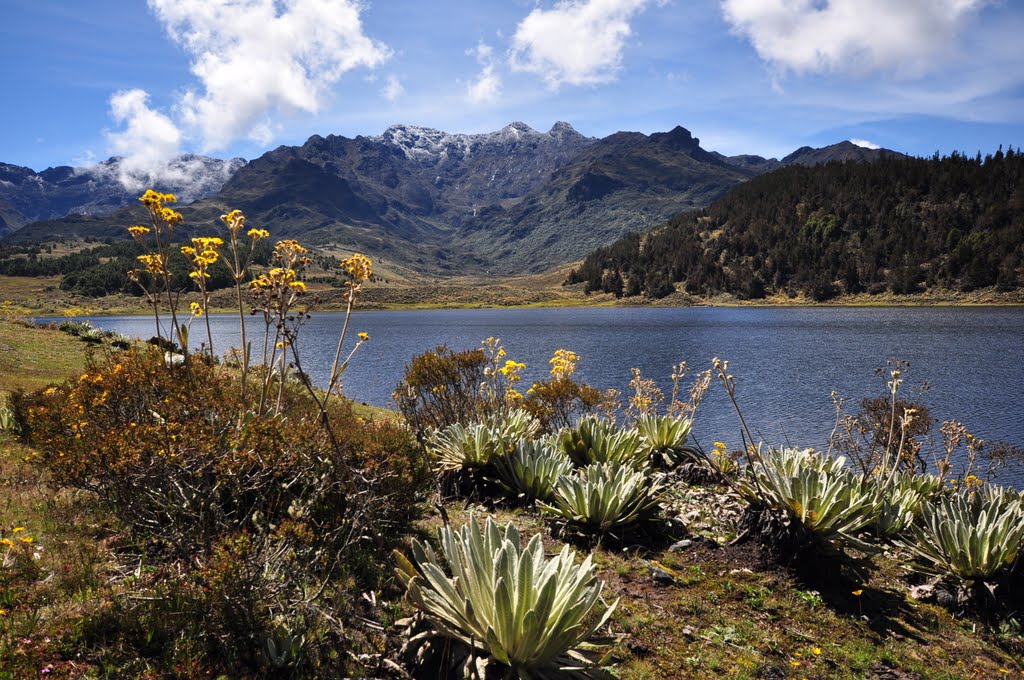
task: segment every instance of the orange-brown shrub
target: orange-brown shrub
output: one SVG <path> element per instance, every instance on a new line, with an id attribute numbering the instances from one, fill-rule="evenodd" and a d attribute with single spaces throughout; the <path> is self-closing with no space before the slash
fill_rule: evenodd
<path id="1" fill-rule="evenodd" d="M 313 402 L 298 384 L 289 385 L 281 411 L 262 417 L 239 402 L 236 373 L 193 356 L 187 365 L 167 365 L 161 352 L 149 349 L 133 349 L 94 357 L 81 377 L 16 401 L 34 448 L 37 462 L 46 467 L 55 486 L 93 490 L 135 531 L 164 541 L 166 547 L 179 552 L 208 548 L 217 537 L 228 532 L 278 526 L 283 520 L 302 518 L 321 538 L 321 545 L 334 545 L 366 530 L 376 536 L 382 526 L 393 527 L 410 516 L 427 481 L 426 464 L 407 431 L 386 421 L 356 418 L 347 403 L 339 401 L 330 409 L 330 429 L 324 427 Z"/>

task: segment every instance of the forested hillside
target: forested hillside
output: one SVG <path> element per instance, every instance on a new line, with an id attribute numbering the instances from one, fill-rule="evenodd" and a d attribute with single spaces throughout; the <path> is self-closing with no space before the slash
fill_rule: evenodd
<path id="1" fill-rule="evenodd" d="M 870 163 L 834 162 L 818 167 L 789 166 L 749 180 L 705 209 L 684 213 L 644 235 L 633 234 L 591 253 L 566 282 L 586 284 L 586 291 L 605 291 L 621 296 L 665 297 L 680 283 L 692 294 L 711 295 L 724 292 L 752 300 L 773 293 L 804 294 L 820 302 L 844 293 L 916 293 L 935 288 L 969 290 L 991 286 L 1007 291 L 1024 286 L 1024 154 L 1011 148 L 985 157 L 957 154 L 942 158 L 885 157 Z"/>

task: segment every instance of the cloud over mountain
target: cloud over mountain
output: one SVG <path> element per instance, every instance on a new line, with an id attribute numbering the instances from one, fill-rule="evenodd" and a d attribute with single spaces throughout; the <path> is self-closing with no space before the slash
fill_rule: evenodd
<path id="1" fill-rule="evenodd" d="M 110 100 L 112 119 L 120 128 L 106 134 L 113 152 L 124 157 L 124 185 L 133 190 L 136 177 L 165 174 L 186 140 L 194 141 L 205 151 L 225 149 L 238 139 L 248 138 L 267 145 L 273 138 L 278 114 L 319 112 L 331 87 L 347 72 L 359 67 L 374 68 L 389 58 L 391 49 L 365 35 L 361 21 L 362 4 L 351 0 L 149 0 L 149 7 L 163 25 L 169 37 L 188 54 L 197 85 L 187 90 L 170 114 L 150 107 L 147 92 L 138 88 L 115 93 Z M 401 82 L 389 79 L 384 95 L 393 99 L 401 93 Z"/>

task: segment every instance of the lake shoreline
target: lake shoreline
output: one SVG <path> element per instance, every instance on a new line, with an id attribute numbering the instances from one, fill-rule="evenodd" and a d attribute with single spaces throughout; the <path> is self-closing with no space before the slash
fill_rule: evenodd
<path id="1" fill-rule="evenodd" d="M 596 294 L 591 296 L 553 297 L 522 302 L 466 299 L 448 299 L 430 300 L 428 296 L 416 301 L 396 301 L 391 290 L 369 288 L 357 307 L 357 311 L 420 311 L 466 309 L 618 308 L 625 309 L 734 308 L 793 308 L 797 309 L 832 308 L 899 308 L 960 307 L 983 308 L 1024 307 L 1024 291 L 1001 293 L 986 291 L 967 293 L 948 291 L 915 295 L 863 294 L 843 296 L 820 302 L 800 297 L 792 298 L 780 295 L 757 300 L 742 300 L 729 295 L 697 297 L 679 293 L 657 300 L 638 298 L 617 299 L 607 294 Z M 96 299 L 69 296 L 43 303 L 39 300 L 24 299 L 11 301 L 23 312 L 30 316 L 42 318 L 77 316 L 123 316 L 152 314 L 152 309 L 134 297 L 119 295 Z M 310 306 L 312 311 L 339 312 L 346 310 L 336 289 L 320 290 L 313 289 L 312 294 L 321 298 Z M 237 313 L 237 307 L 219 300 L 225 291 L 220 291 L 211 298 L 210 313 Z M 199 300 L 198 294 L 181 295 L 179 309 L 187 309 L 189 302 Z M 66 313 L 72 310 L 80 313 Z"/>

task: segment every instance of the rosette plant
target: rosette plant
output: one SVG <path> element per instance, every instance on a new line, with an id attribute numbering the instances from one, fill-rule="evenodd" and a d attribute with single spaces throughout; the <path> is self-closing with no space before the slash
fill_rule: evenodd
<path id="1" fill-rule="evenodd" d="M 512 453 L 494 457 L 494 466 L 501 485 L 510 493 L 527 501 L 541 500 L 548 501 L 553 499 L 555 486 L 561 476 L 570 474 L 573 469 L 572 461 L 552 445 L 549 440 L 523 440 L 518 443 Z"/>
<path id="2" fill-rule="evenodd" d="M 658 510 L 665 491 L 663 483 L 645 470 L 639 470 L 623 465 L 595 463 L 570 475 L 560 477 L 556 485 L 554 499 L 550 504 L 539 502 L 539 506 L 546 511 L 594 530 L 605 531 L 645 519 Z"/>
<path id="3" fill-rule="evenodd" d="M 439 530 L 440 556 L 432 547 L 414 540 L 412 544 L 412 562 L 396 550 L 397 575 L 407 589 L 407 598 L 429 618 L 439 635 L 462 642 L 476 654 L 486 655 L 522 679 L 600 674 L 599 668 L 609 660 L 598 656 L 603 647 L 591 638 L 607 623 L 618 602 L 606 606 L 601 597 L 603 583 L 596 578 L 594 565 L 590 556 L 577 565 L 575 552 L 566 545 L 554 558 L 546 559 L 540 534 L 534 535 L 524 549 L 514 523 L 501 527 L 489 517 L 482 529 L 472 517 L 458 532 L 447 525 Z"/>
<path id="4" fill-rule="evenodd" d="M 809 450 L 783 448 L 764 451 L 738 482 L 738 490 L 751 504 L 777 513 L 783 521 L 782 529 L 788 534 L 794 529 L 805 538 L 831 545 L 840 550 L 850 546 L 867 552 L 874 548 L 856 535 L 868 528 L 878 515 L 879 498 L 876 489 L 848 470 L 842 457 L 834 458 L 813 453 Z"/>
<path id="5" fill-rule="evenodd" d="M 577 467 L 584 467 L 593 463 L 614 463 L 636 467 L 642 467 L 647 464 L 648 452 L 643 448 L 639 432 L 620 428 L 613 423 L 595 416 L 588 416 L 581 419 L 575 427 L 561 430 L 557 436 L 558 445 Z"/>
<path id="6" fill-rule="evenodd" d="M 920 522 L 910 527 L 910 538 L 903 543 L 915 554 L 918 564 L 923 570 L 960 581 L 978 581 L 989 582 L 1013 567 L 1019 558 L 1024 542 L 1024 510 L 1016 494 L 1008 494 L 997 491 L 974 491 L 974 492 L 941 497 L 924 509 Z"/>

